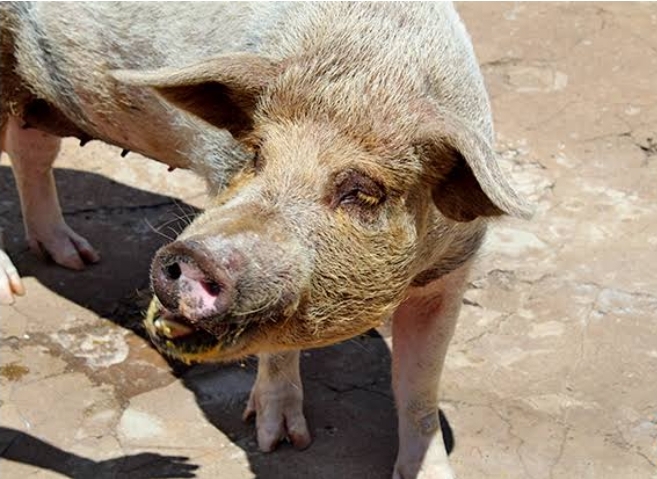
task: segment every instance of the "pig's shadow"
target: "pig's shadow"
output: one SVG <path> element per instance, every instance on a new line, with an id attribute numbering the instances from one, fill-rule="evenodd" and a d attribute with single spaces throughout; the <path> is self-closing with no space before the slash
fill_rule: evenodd
<path id="1" fill-rule="evenodd" d="M 149 286 L 149 268 L 154 252 L 175 237 L 198 212 L 194 207 L 176 199 L 127 186 L 97 174 L 67 169 L 55 168 L 55 175 L 62 207 L 67 223 L 77 232 L 86 238 L 100 252 L 102 261 L 81 272 L 71 271 L 56 265 L 51 261 L 42 261 L 28 250 L 25 243 L 19 201 L 10 167 L 0 167 L 0 228 L 4 229 L 5 247 L 23 277 L 33 277 L 57 294 L 123 326 L 132 327 L 128 317 L 133 315 L 139 320 L 141 304 L 133 304 L 136 291 L 147 291 Z"/>
<path id="2" fill-rule="evenodd" d="M 165 456 L 153 453 L 142 453 L 124 456 L 102 461 L 95 461 L 60 449 L 38 438 L 24 432 L 0 426 L 0 457 L 7 460 L 36 466 L 42 469 L 53 471 L 70 478 L 84 478 L 107 479 L 120 477 L 126 479 L 177 478 L 191 478 L 196 476 L 195 471 L 199 468 L 195 464 L 189 463 L 188 458 L 180 456 Z"/>
<path id="3" fill-rule="evenodd" d="M 241 416 L 255 377 L 256 360 L 226 367 L 198 366 L 181 375 L 187 387 L 193 391 L 206 417 L 246 452 L 253 474 L 260 479 L 306 478 L 331 479 L 338 477 L 383 478 L 391 476 L 397 450 L 397 418 L 390 385 L 390 353 L 387 344 L 376 331 L 371 332 L 340 344 L 320 349 L 303 351 L 301 367 L 305 399 L 305 413 L 314 443 L 304 452 L 295 451 L 290 444 L 282 443 L 274 453 L 261 453 L 256 446 L 254 421 L 242 422 Z M 450 427 L 441 411 L 441 424 L 449 452 L 453 447 L 453 439 Z"/>
<path id="4" fill-rule="evenodd" d="M 302 356 L 302 372 L 305 396 L 305 412 L 314 441 L 309 449 L 301 453 L 284 443 L 275 453 L 264 454 L 259 451 L 255 442 L 254 424 L 242 422 L 241 415 L 255 376 L 256 363 L 252 359 L 239 365 L 183 367 L 177 363 L 171 366 L 187 388 L 194 392 L 198 403 L 208 420 L 245 451 L 253 473 L 263 479 L 298 477 L 330 478 L 339 477 L 383 478 L 390 477 L 397 449 L 396 414 L 390 386 L 390 352 L 384 340 L 374 332 L 331 347 L 304 352 Z M 181 230 L 186 218 L 197 213 L 191 206 L 168 197 L 132 188 L 96 174 L 63 169 L 56 169 L 56 177 L 67 222 L 101 251 L 104 261 L 82 272 L 71 272 L 39 260 L 25 249 L 19 206 L 11 172 L 8 167 L 0 167 L 0 225 L 5 231 L 6 247 L 24 277 L 33 276 L 54 292 L 142 336 L 141 319 L 144 303 L 134 292 L 148 290 L 148 272 L 153 253 L 169 240 L 152 229 L 182 216 L 182 220 L 161 228 L 163 234 L 172 237 Z M 448 425 L 444 420 L 442 424 L 450 450 L 452 440 Z"/>

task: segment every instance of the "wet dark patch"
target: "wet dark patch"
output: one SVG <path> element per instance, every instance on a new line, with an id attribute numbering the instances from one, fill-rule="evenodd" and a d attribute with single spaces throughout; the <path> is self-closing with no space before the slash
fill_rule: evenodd
<path id="1" fill-rule="evenodd" d="M 10 381 L 19 381 L 26 375 L 30 372 L 29 368 L 22 365 L 17 362 L 13 362 L 8 364 L 0 366 L 0 376 L 1 376 Z"/>

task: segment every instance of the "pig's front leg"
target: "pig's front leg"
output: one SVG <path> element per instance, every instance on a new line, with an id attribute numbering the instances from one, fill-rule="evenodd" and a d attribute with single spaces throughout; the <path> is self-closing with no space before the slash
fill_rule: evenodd
<path id="1" fill-rule="evenodd" d="M 296 449 L 304 449 L 310 445 L 311 439 L 303 412 L 303 392 L 300 375 L 299 360 L 299 350 L 276 354 L 260 354 L 259 358 L 257 376 L 244 413 L 244 420 L 255 414 L 258 446 L 264 452 L 272 451 L 283 440 L 288 439 Z"/>
<path id="2" fill-rule="evenodd" d="M 30 248 L 38 254 L 48 254 L 56 263 L 71 269 L 83 269 L 86 263 L 96 263 L 99 259 L 99 255 L 86 240 L 77 234 L 65 223 L 59 203 L 52 169 L 52 165 L 59 151 L 61 138 L 33 129 L 23 129 L 17 118 L 11 117 L 8 122 L 3 145 L 11 160 L 20 198 L 26 237 Z"/>
<path id="3" fill-rule="evenodd" d="M 399 418 L 399 448 L 393 479 L 453 479 L 454 474 L 449 464 L 440 426 L 438 409 L 439 391 L 439 382 L 448 345 L 452 336 L 461 304 L 468 266 L 464 266 L 424 287 L 411 290 L 409 297 L 402 303 L 393 316 L 393 385 Z"/>

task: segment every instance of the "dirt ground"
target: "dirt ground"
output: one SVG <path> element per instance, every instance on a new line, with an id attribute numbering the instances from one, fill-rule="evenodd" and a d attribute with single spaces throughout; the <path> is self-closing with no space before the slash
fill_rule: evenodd
<path id="1" fill-rule="evenodd" d="M 449 353 L 442 388 L 442 407 L 455 436 L 452 464 L 460 478 L 657 479 L 657 4 L 486 4 L 458 4 L 472 37 L 491 94 L 502 165 L 538 207 L 533 221 L 503 220 L 494 227 L 468 289 L 458 330 Z M 167 167 L 95 142 L 83 148 L 67 140 L 56 172 L 67 221 L 102 251 L 103 263 L 78 274 L 39 262 L 25 249 L 17 196 L 6 157 L 0 164 L 0 226 L 4 227 L 9 251 L 26 280 L 29 296 L 0 311 L 0 473 L 3 478 L 90 477 L 144 478 L 153 477 L 248 478 L 390 478 L 396 451 L 396 419 L 390 388 L 390 341 L 385 329 L 326 349 L 304 352 L 302 362 L 307 415 L 314 438 L 312 448 L 300 453 L 285 445 L 273 454 L 258 453 L 252 425 L 239 420 L 255 371 L 254 361 L 220 367 L 171 368 L 143 339 L 139 321 L 147 289 L 150 257 L 205 201 L 202 184 L 186 172 L 167 173 Z"/>

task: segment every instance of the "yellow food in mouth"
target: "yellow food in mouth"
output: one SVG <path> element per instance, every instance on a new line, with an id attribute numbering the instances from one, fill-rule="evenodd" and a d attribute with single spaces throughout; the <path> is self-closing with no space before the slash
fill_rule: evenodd
<path id="1" fill-rule="evenodd" d="M 171 339 L 182 337 L 190 334 L 194 332 L 194 329 L 180 322 L 169 319 L 163 317 L 159 317 L 153 321 L 153 326 L 161 335 Z"/>
<path id="2" fill-rule="evenodd" d="M 146 316 L 146 324 L 147 328 L 158 336 L 170 339 L 182 338 L 197 331 L 181 317 L 165 311 L 156 297 L 154 297 L 149 306 Z"/>
<path id="3" fill-rule="evenodd" d="M 195 328 L 182 317 L 167 311 L 163 308 L 157 297 L 153 297 L 146 314 L 144 324 L 152 342 L 160 352 L 189 364 L 193 362 L 204 362 L 211 351 L 219 347 L 217 339 L 212 335 L 200 329 Z"/>

